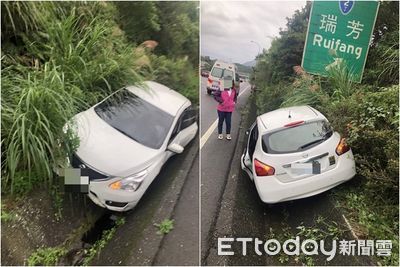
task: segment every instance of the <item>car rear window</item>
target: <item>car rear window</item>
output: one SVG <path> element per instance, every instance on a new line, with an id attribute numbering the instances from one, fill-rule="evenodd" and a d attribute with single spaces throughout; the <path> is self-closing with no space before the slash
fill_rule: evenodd
<path id="1" fill-rule="evenodd" d="M 270 133 L 266 134 L 262 137 L 262 145 L 264 152 L 272 154 L 293 153 L 303 151 L 311 148 L 323 142 L 329 138 L 332 134 L 332 129 L 329 123 L 325 120 L 320 120 L 299 125 L 299 126 L 287 128 Z"/>

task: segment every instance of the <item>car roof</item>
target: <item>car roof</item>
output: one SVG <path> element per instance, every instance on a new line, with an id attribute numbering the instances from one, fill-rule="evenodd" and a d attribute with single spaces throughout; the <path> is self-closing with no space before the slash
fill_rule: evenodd
<path id="1" fill-rule="evenodd" d="M 190 100 L 176 91 L 173 90 L 159 83 L 152 81 L 147 81 L 142 84 L 134 86 L 127 86 L 126 89 L 148 102 L 168 113 L 175 116 L 180 109 L 186 104 L 188 107 L 190 104 Z"/>
<path id="2" fill-rule="evenodd" d="M 236 70 L 237 67 L 236 66 L 234 63 L 229 63 L 222 61 L 218 60 L 214 62 L 213 69 L 214 67 L 225 68 L 231 67 L 232 70 Z M 219 64 L 219 66 L 216 65 Z"/>
<path id="3" fill-rule="evenodd" d="M 319 119 L 326 119 L 324 115 L 315 109 L 309 106 L 295 106 L 289 107 L 282 108 L 260 115 L 258 118 L 261 123 L 261 127 L 266 131 L 271 131 L 282 127 L 287 124 L 299 121 L 309 121 Z M 290 113 L 290 118 L 288 117 Z"/>

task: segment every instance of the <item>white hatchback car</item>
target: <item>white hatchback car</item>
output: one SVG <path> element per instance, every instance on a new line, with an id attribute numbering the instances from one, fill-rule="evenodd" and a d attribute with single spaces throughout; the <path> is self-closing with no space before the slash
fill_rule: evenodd
<path id="1" fill-rule="evenodd" d="M 89 109 L 76 115 L 73 119 L 80 142 L 79 147 L 70 162 L 72 167 L 81 169 L 82 175 L 89 176 L 89 197 L 98 205 L 114 211 L 124 211 L 133 209 L 153 180 L 158 174 L 163 165 L 172 155 L 183 152 L 184 148 L 195 136 L 198 130 L 197 121 L 197 112 L 191 107 L 191 103 L 188 99 L 177 92 L 155 82 L 146 82 L 144 87 L 130 86 L 119 90 Z"/>
<path id="2" fill-rule="evenodd" d="M 294 106 L 296 107 L 283 108 L 260 115 L 248 131 L 248 142 L 241 159 L 241 166 L 254 182 L 261 200 L 266 203 L 275 203 L 312 196 L 330 189 L 352 178 L 356 174 L 354 157 L 351 150 L 339 133 L 334 132 L 326 118 L 320 112 L 309 106 Z"/>

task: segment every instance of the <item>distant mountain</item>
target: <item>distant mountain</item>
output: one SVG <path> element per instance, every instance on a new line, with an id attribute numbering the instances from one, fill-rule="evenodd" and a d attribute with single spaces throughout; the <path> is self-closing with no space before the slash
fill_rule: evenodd
<path id="1" fill-rule="evenodd" d="M 254 67 L 256 64 L 256 60 L 251 60 L 253 61 L 249 61 L 242 64 L 243 65 L 250 67 Z"/>
<path id="2" fill-rule="evenodd" d="M 238 68 L 238 72 L 242 73 L 246 73 L 247 74 L 251 73 L 252 70 L 251 67 L 247 66 L 244 65 L 239 63 L 235 63 L 235 64 L 237 67 Z"/>

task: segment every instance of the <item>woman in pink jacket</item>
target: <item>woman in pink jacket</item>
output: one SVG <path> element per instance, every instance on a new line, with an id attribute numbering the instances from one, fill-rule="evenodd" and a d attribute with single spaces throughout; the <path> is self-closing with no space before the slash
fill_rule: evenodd
<path id="1" fill-rule="evenodd" d="M 226 136 L 227 140 L 231 140 L 232 139 L 230 134 L 231 130 L 231 122 L 232 112 L 234 111 L 236 102 L 237 102 L 237 95 L 236 91 L 233 86 L 230 88 L 225 88 L 224 91 L 214 95 L 215 100 L 219 102 L 219 104 L 217 107 L 218 119 L 219 117 L 218 126 L 218 139 L 223 139 L 223 137 L 222 130 L 224 121 L 225 121 L 226 127 Z"/>

